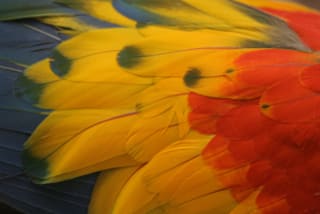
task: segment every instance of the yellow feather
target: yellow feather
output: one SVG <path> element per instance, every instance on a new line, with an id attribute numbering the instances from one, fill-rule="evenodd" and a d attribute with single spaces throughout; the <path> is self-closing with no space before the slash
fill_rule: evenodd
<path id="1" fill-rule="evenodd" d="M 73 36 L 92 30 L 96 29 L 97 28 L 84 22 L 79 19 L 76 18 L 78 17 L 68 16 L 52 16 L 50 17 L 43 17 L 41 18 L 41 22 L 51 25 L 56 26 L 59 30 L 61 33 Z"/>
<path id="2" fill-rule="evenodd" d="M 38 62 L 27 68 L 27 69 L 24 74 L 26 76 L 31 80 L 35 82 L 35 83 L 39 83 L 41 84 L 55 81 L 59 80 L 59 77 L 50 70 L 48 64 L 49 66 L 49 59 L 45 59 Z"/>
<path id="3" fill-rule="evenodd" d="M 111 170 L 105 171 L 107 172 L 102 172 L 97 181 L 94 190 L 92 194 L 91 201 L 89 207 L 89 214 L 97 214 L 106 213 L 104 214 L 112 213 L 112 211 L 119 194 L 123 187 L 137 169 L 137 167 L 130 167 L 128 168 L 123 168 Z M 106 191 L 108 194 L 106 195 Z"/>
<path id="4" fill-rule="evenodd" d="M 135 21 L 128 18 L 120 13 L 114 8 L 112 4 L 112 0 L 89 0 L 91 1 L 83 0 L 57 0 L 55 1 L 64 4 L 66 4 L 71 7 L 85 12 L 96 18 L 122 26 L 132 27 L 135 25 Z"/>
<path id="5" fill-rule="evenodd" d="M 122 190 L 114 208 L 113 213 L 130 213 L 134 214 L 143 213 L 211 213 L 218 210 L 225 213 L 231 210 L 236 204 L 228 189 L 227 191 L 214 174 L 211 168 L 207 166 L 199 156 L 203 148 L 207 144 L 208 139 L 204 138 L 197 140 L 186 140 L 175 143 L 164 149 L 158 154 L 144 167 L 134 174 Z"/>

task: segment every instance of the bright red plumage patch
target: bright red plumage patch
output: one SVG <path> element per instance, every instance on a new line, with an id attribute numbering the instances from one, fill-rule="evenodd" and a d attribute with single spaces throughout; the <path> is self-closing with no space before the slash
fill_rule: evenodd
<path id="1" fill-rule="evenodd" d="M 289 78 L 279 82 L 267 90 L 265 92 L 262 96 L 260 102 L 262 107 L 262 111 L 269 117 L 282 122 L 307 122 L 320 121 L 320 94 L 309 89 L 303 86 L 299 80 L 299 76 L 294 76 L 296 77 Z"/>
<path id="2" fill-rule="evenodd" d="M 300 79 L 302 85 L 305 87 L 309 88 L 309 89 L 314 91 L 320 93 L 320 64 L 316 64 L 318 65 L 311 66 L 301 72 Z"/>
<path id="3" fill-rule="evenodd" d="M 267 87 L 279 80 L 289 77 L 300 72 L 307 67 L 318 63 L 319 58 L 317 54 L 301 52 L 292 50 L 272 49 L 257 49 L 259 50 L 247 51 L 233 61 L 233 65 L 232 72 L 221 78 L 221 97 L 231 97 L 234 99 L 251 99 L 259 97 Z"/>
<path id="4" fill-rule="evenodd" d="M 226 99 L 215 99 L 195 94 L 196 93 L 190 93 L 189 98 L 189 105 L 192 106 L 192 110 L 189 116 L 189 121 L 193 129 L 197 130 L 201 133 L 206 134 L 212 134 L 216 133 L 217 119 L 224 115 L 232 109 L 239 105 L 243 104 L 241 101 L 237 101 Z"/>
<path id="5" fill-rule="evenodd" d="M 264 49 L 245 53 L 235 60 L 235 64 L 239 72 L 238 76 L 239 80 L 244 82 L 248 85 L 257 87 L 267 86 L 277 81 L 299 72 L 306 67 L 311 65 L 317 63 L 317 56 L 313 54 L 295 51 L 291 50 L 277 49 Z"/>
<path id="6" fill-rule="evenodd" d="M 203 153 L 204 158 L 215 170 L 230 171 L 248 168 L 248 170 L 242 170 L 243 175 L 231 178 L 221 178 L 222 182 L 230 187 L 235 198 L 239 200 L 244 200 L 238 195 L 243 195 L 244 192 L 249 192 L 253 189 L 257 190 L 262 187 L 256 202 L 259 207 L 263 210 L 265 206 L 269 206 L 277 201 L 285 199 L 290 208 L 290 213 L 304 213 L 308 207 L 308 213 L 313 213 L 313 211 L 320 211 L 319 196 L 317 196 L 320 191 L 318 166 L 314 169 L 320 153 L 320 131 L 319 124 L 282 124 L 267 118 L 260 114 L 252 123 L 256 122 L 257 126 L 253 132 L 247 132 L 246 136 L 251 138 L 244 140 L 230 140 L 240 137 L 236 132 L 234 137 L 231 132 L 227 132 L 228 136 L 219 137 L 220 133 L 218 129 L 218 135 L 210 144 Z M 239 117 L 248 114 L 248 110 L 254 110 L 252 106 L 251 108 L 240 107 L 237 112 Z M 240 177 L 247 178 L 240 183 L 236 180 Z M 259 109 L 258 104 L 256 107 L 256 113 Z M 296 129 L 297 133 L 293 133 Z M 216 151 L 220 148 L 220 152 Z M 312 173 L 309 169 L 313 169 Z M 249 126 L 248 129 L 253 128 Z"/>
<path id="7" fill-rule="evenodd" d="M 222 184 L 231 191 L 235 199 L 240 202 L 244 200 L 251 194 L 258 191 L 258 195 L 256 199 L 256 205 L 262 213 L 269 214 L 277 213 L 282 214 L 320 213 L 320 169 L 319 165 L 320 159 L 320 102 L 318 80 L 319 65 L 315 65 L 316 61 L 314 55 L 289 51 L 267 50 L 259 50 L 255 52 L 246 53 L 235 61 L 238 67 L 244 68 L 238 78 L 251 84 L 264 85 L 264 89 L 261 93 L 259 99 L 245 100 L 235 100 L 204 97 L 196 94 L 190 94 L 189 101 L 192 110 L 189 117 L 192 128 L 201 132 L 217 134 L 202 153 L 204 159 L 217 175 Z M 202 120 L 198 120 L 198 115 L 202 115 Z M 271 66 L 274 58 L 275 65 Z M 264 74 L 258 77 L 257 73 Z M 296 62 L 291 64 L 287 62 Z"/>

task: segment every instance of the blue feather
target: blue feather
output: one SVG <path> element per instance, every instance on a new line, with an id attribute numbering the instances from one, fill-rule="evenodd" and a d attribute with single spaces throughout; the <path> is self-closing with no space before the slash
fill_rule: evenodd
<path id="1" fill-rule="evenodd" d="M 52 213 L 86 213 L 96 175 L 88 176 L 64 183 L 41 186 L 32 183 L 24 174 L 20 156 L 23 148 L 23 144 L 38 124 L 44 119 L 45 115 L 43 111 L 34 107 L 15 96 L 15 81 L 22 73 L 25 67 L 43 58 L 50 56 L 52 50 L 58 43 L 68 37 L 60 34 L 55 28 L 30 20 L 23 20 L 18 22 L 0 22 L 0 29 L 0 119 L 0 202 L 7 204 L 12 207 L 25 213 L 35 214 Z"/>

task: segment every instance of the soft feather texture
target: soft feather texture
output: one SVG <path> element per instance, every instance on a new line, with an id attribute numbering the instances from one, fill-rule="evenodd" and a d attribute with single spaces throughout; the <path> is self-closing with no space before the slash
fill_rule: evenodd
<path id="1" fill-rule="evenodd" d="M 177 0 L 173 1 L 143 0 L 86 1 L 78 0 L 47 1 L 48 7 L 68 12 L 69 17 L 58 16 L 50 11 L 42 19 L 41 12 L 33 9 L 40 21 L 57 26 L 64 32 L 76 36 L 58 45 L 53 51 L 51 56 L 28 67 L 17 83 L 16 95 L 49 115 L 35 130 L 24 146 L 23 160 L 27 174 L 37 183 L 49 183 L 61 181 L 98 171 L 107 170 L 100 176 L 94 191 L 89 212 L 94 213 L 256 213 L 319 213 L 319 168 L 317 164 L 319 159 L 318 96 L 319 91 L 317 74 L 319 67 L 318 40 L 318 12 L 298 4 L 259 0 L 249 1 L 215 0 Z M 72 13 L 75 9 L 90 14 L 89 18 L 103 23 L 107 21 L 124 27 L 103 29 L 89 21 L 86 26 Z M 13 17 L 14 13 L 8 13 L 7 19 L 24 17 L 29 15 Z M 15 9 L 17 5 L 8 3 L 7 7 Z M 109 17 L 101 11 L 108 11 Z"/>
<path id="2" fill-rule="evenodd" d="M 25 65 L 36 62 L 40 59 L 49 55 L 52 48 L 56 45 L 58 41 L 48 36 L 35 31 L 26 26 L 31 26 L 42 30 L 59 38 L 61 36 L 54 28 L 37 23 L 33 21 L 23 21 L 23 23 L 1 23 L 1 28 L 0 33 L 2 38 L 0 48 L 1 58 L 10 59 L 15 62 L 19 61 L 21 65 L 16 65 L 5 60 L 0 60 L 0 167 L 0 212 L 13 213 L 13 210 L 3 210 L 2 202 L 7 204 L 23 213 L 68 213 L 72 211 L 78 213 L 86 213 L 88 204 L 90 200 L 90 194 L 95 181 L 96 175 L 92 175 L 71 181 L 58 184 L 43 186 L 36 185 L 25 175 L 23 165 L 21 161 L 21 153 L 23 149 L 23 144 L 27 139 L 39 123 L 44 119 L 45 115 L 38 114 L 46 111 L 38 109 L 16 97 L 14 93 L 16 81 L 23 71 Z"/>

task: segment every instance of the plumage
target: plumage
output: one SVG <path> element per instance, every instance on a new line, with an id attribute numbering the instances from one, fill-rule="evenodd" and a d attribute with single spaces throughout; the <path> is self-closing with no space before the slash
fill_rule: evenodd
<path id="1" fill-rule="evenodd" d="M 294 2 L 258 0 L 100 0 L 52 0 L 28 2 L 23 0 L 1 2 L 0 26 L 4 36 L 16 32 L 26 32 L 26 38 L 18 35 L 1 41 L 0 70 L 4 77 L 13 79 L 0 81 L 7 84 L 0 87 L 3 99 L 0 103 L 1 111 L 13 113 L 13 118 L 0 127 L 4 138 L 14 142 L 24 142 L 21 164 L 16 158 L 20 150 L 1 142 L 0 149 L 5 151 L 0 163 L 0 170 L 6 175 L 0 182 L 5 190 L 0 192 L 1 200 L 26 213 L 54 213 L 87 212 L 87 201 L 78 199 L 89 197 L 93 181 L 82 183 L 80 176 L 101 172 L 96 182 L 88 209 L 88 213 L 137 214 L 183 213 L 196 214 L 216 213 L 249 214 L 253 213 L 272 214 L 320 213 L 319 159 L 320 155 L 319 104 L 319 41 L 320 11 Z M 20 114 L 27 114 L 28 128 L 10 124 Z M 36 185 L 18 183 L 23 163 L 24 172 Z M 79 192 L 54 183 L 65 181 L 79 183 Z M 47 191 L 42 201 L 34 188 Z M 18 164 L 15 171 L 1 163 Z M 50 191 L 56 191 L 51 204 Z M 12 194 L 21 194 L 15 201 Z M 58 190 L 52 190 L 50 185 L 56 185 Z"/>

